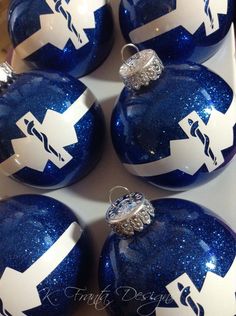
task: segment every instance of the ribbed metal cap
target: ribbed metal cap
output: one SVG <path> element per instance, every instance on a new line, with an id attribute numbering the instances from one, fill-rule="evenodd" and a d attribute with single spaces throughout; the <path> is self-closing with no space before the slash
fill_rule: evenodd
<path id="1" fill-rule="evenodd" d="M 15 80 L 17 76 L 13 71 L 12 67 L 6 62 L 5 62 L 1 64 L 0 65 L 0 92 L 4 92 Z"/>
<path id="2" fill-rule="evenodd" d="M 127 88 L 135 90 L 139 90 L 143 86 L 148 86 L 151 80 L 157 80 L 160 76 L 164 68 L 162 62 L 159 58 L 154 50 L 148 49 L 140 51 L 134 44 L 128 44 L 123 47 L 121 52 L 123 63 L 121 67 L 119 72 L 120 76 L 124 83 Z M 124 50 L 128 47 L 134 47 L 138 52 L 125 61 L 124 57 Z"/>
<path id="3" fill-rule="evenodd" d="M 151 203 L 146 199 L 142 193 L 134 192 L 130 193 L 128 189 L 124 187 L 117 186 L 110 191 L 110 199 L 111 205 L 107 211 L 106 216 L 106 220 L 114 231 L 120 235 L 131 236 L 135 234 L 135 232 L 141 232 L 145 227 L 147 225 L 151 224 L 152 218 L 155 214 L 154 209 Z M 128 193 L 115 200 L 113 203 L 111 200 L 111 192 L 118 188 L 124 188 Z"/>

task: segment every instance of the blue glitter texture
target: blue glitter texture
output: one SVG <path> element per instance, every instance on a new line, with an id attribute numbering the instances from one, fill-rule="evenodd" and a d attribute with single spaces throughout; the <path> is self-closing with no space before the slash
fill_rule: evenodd
<path id="1" fill-rule="evenodd" d="M 47 110 L 51 109 L 61 114 L 72 105 L 86 89 L 85 85 L 74 78 L 61 73 L 34 71 L 20 75 L 17 79 L 0 98 L 0 162 L 2 162 L 14 154 L 11 140 L 21 138 L 26 136 L 15 123 L 28 112 L 31 112 L 40 123 L 44 120 Z M 83 117 L 76 123 L 75 128 L 78 142 L 64 148 L 73 158 L 65 166 L 60 169 L 49 160 L 45 168 L 42 172 L 26 167 L 15 173 L 12 177 L 24 183 L 35 187 L 57 189 L 72 184 L 88 174 L 98 161 L 101 156 L 103 148 L 105 129 L 104 118 L 101 108 L 96 101 Z M 58 137 L 64 132 L 58 129 Z M 38 151 L 35 155 L 41 155 Z M 42 152 L 44 152 L 43 145 L 42 146 Z M 27 150 L 31 150 L 30 145 Z"/>
<path id="2" fill-rule="evenodd" d="M 110 6 L 106 4 L 95 12 L 95 28 L 89 28 L 84 30 L 88 38 L 89 42 L 79 49 L 75 48 L 70 38 L 63 49 L 60 49 L 49 43 L 30 55 L 25 60 L 32 67 L 43 69 L 52 69 L 67 72 L 76 77 L 82 77 L 95 69 L 102 63 L 109 53 L 112 47 L 113 41 L 113 20 Z M 51 14 L 51 27 L 56 27 L 53 23 L 54 19 L 51 9 L 45 0 L 41 1 L 35 0 L 11 0 L 9 10 L 8 24 L 9 32 L 14 47 L 17 46 L 33 34 L 40 30 L 40 16 Z M 55 34 L 60 38 L 61 34 L 59 33 L 64 31 L 61 26 L 57 25 Z M 82 13 L 84 8 L 79 9 L 80 4 L 78 0 L 78 12 Z M 55 7 L 57 2 L 61 1 L 55 1 Z"/>
<path id="3" fill-rule="evenodd" d="M 37 195 L 20 195 L 0 201 L 0 252 L 1 256 L 0 261 L 0 278 L 7 266 L 8 267 L 23 273 L 52 246 L 73 222 L 78 222 L 78 220 L 69 208 L 57 200 L 48 197 Z M 67 316 L 71 315 L 71 309 L 73 305 L 73 298 L 68 298 L 65 294 L 65 289 L 69 287 L 79 287 L 83 288 L 89 275 L 89 263 L 91 258 L 90 239 L 84 230 L 79 241 L 69 254 L 53 272 L 41 283 L 37 286 L 42 303 L 42 305 L 29 311 L 23 313 L 28 316 L 40 316 L 44 315 L 51 316 Z"/>
<path id="4" fill-rule="evenodd" d="M 188 19 L 190 25 L 193 18 L 190 14 L 186 18 L 183 11 L 183 15 L 181 19 L 178 23 L 180 25 L 165 33 L 137 45 L 140 49 L 151 48 L 155 50 L 163 61 L 164 63 L 181 62 L 186 60 L 201 63 L 203 62 L 215 54 L 220 47 L 231 25 L 233 19 L 234 5 L 235 7 L 234 0 L 228 0 L 228 9 L 227 14 L 218 14 L 219 24 L 219 28 L 213 33 L 207 36 L 203 21 L 199 25 L 199 27 L 193 35 L 185 28 L 181 25 L 184 19 Z M 131 31 L 156 19 L 166 15 L 175 10 L 176 10 L 176 0 L 141 0 L 137 1 L 131 0 L 122 0 L 120 6 L 120 23 L 123 34 L 127 42 L 131 42 L 129 35 Z M 202 7 L 206 6 L 206 2 L 202 0 Z M 210 7 L 218 4 L 210 3 Z M 194 2 L 190 4 L 194 7 Z M 167 21 L 165 25 L 169 25 Z"/>
<path id="5" fill-rule="evenodd" d="M 212 112 L 215 109 L 225 114 L 231 105 L 233 98 L 233 91 L 223 79 L 206 68 L 200 65 L 189 63 L 188 64 L 172 65 L 166 66 L 161 76 L 158 80 L 151 83 L 148 87 L 144 87 L 136 92 L 124 88 L 119 98 L 113 111 L 111 122 L 111 130 L 113 143 L 116 151 L 122 163 L 131 164 L 143 164 L 159 160 L 164 158 L 170 156 L 170 140 L 176 140 L 187 139 L 188 137 L 178 123 L 195 110 L 206 125 Z M 184 190 L 208 181 L 220 173 L 235 154 L 235 140 L 233 146 L 222 152 L 224 159 L 224 163 L 210 173 L 204 164 L 195 174 L 191 175 L 179 170 L 177 170 L 157 176 L 145 177 L 146 180 L 155 185 L 174 190 Z M 183 157 L 189 153 L 183 153 Z M 236 132 L 234 129 L 234 139 Z"/>
<path id="6" fill-rule="evenodd" d="M 101 291 L 106 288 L 108 295 L 106 299 L 108 315 L 121 316 L 155 315 L 155 307 L 177 307 L 173 301 L 166 299 L 169 294 L 165 287 L 186 272 L 196 287 L 200 291 L 205 280 L 207 272 L 212 272 L 222 277 L 226 275 L 232 265 L 236 255 L 236 235 L 223 221 L 215 216 L 210 210 L 191 202 L 179 199 L 160 199 L 152 202 L 156 212 L 154 221 L 140 233 L 136 233 L 133 237 L 129 238 L 122 237 L 114 233 L 110 235 L 106 241 L 101 255 L 99 277 Z"/>

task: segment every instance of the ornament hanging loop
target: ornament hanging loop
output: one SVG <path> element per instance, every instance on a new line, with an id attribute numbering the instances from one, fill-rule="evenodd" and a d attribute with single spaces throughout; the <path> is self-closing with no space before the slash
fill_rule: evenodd
<path id="1" fill-rule="evenodd" d="M 118 189 L 122 189 L 122 190 L 126 191 L 126 192 L 130 197 L 130 201 L 131 199 L 130 192 L 128 188 L 120 185 L 113 187 L 109 192 L 109 200 L 110 204 L 112 207 L 116 207 L 116 206 L 113 201 L 112 198 L 113 192 Z"/>
<path id="2" fill-rule="evenodd" d="M 135 232 L 141 232 L 145 227 L 147 225 L 151 224 L 152 220 L 154 216 L 154 209 L 151 203 L 146 199 L 142 193 L 136 192 L 130 192 L 126 187 L 120 186 L 116 186 L 110 190 L 109 200 L 111 205 L 107 211 L 106 216 L 106 220 L 112 228 L 114 232 L 124 236 L 131 236 L 135 234 Z M 120 197 L 114 201 L 112 199 L 112 193 L 118 189 L 126 190 L 127 194 Z"/>
<path id="3" fill-rule="evenodd" d="M 138 53 L 140 52 L 139 48 L 135 45 L 131 43 L 127 43 L 129 44 L 124 45 L 121 50 L 121 52 L 122 62 L 128 66 L 128 67 L 130 66 L 126 61 L 125 56 L 124 58 L 124 53 L 126 49 L 131 47 L 135 49 L 137 54 Z"/>
<path id="4" fill-rule="evenodd" d="M 123 81 L 125 85 L 128 89 L 139 90 L 143 86 L 148 86 L 150 83 L 150 81 L 155 81 L 160 77 L 164 67 L 161 61 L 154 50 L 150 49 L 146 49 L 141 51 L 139 51 L 138 47 L 133 44 L 129 43 L 122 48 L 121 52 L 123 63 L 119 71 L 120 76 Z M 135 48 L 137 52 L 128 59 L 126 61 L 124 58 L 124 50 L 129 47 Z"/>

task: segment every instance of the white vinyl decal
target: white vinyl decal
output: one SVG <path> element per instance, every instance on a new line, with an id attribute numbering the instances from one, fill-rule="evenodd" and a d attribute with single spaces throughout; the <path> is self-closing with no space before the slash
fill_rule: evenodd
<path id="1" fill-rule="evenodd" d="M 0 280 L 0 293 L 1 311 L 0 315 L 9 316 L 25 316 L 24 310 L 25 311 L 42 305 L 37 286 L 47 278 L 69 254 L 81 237 L 82 231 L 81 227 L 74 221 L 67 229 L 51 247 L 36 261 L 25 271 L 23 273 L 8 267 L 5 270 Z"/>
<path id="2" fill-rule="evenodd" d="M 146 177 L 157 176 L 177 170 L 182 171 L 190 175 L 194 175 L 204 164 L 210 173 L 213 171 L 224 163 L 223 150 L 231 147 L 234 142 L 234 127 L 236 123 L 236 98 L 234 98 L 231 105 L 225 115 L 215 109 L 208 109 L 211 113 L 207 124 L 206 126 L 195 110 L 178 123 L 189 138 L 170 141 L 170 156 L 164 158 L 153 162 L 141 164 L 123 164 L 131 173 L 140 176 Z"/>
<path id="3" fill-rule="evenodd" d="M 236 316 L 236 301 L 235 297 L 236 287 L 236 258 L 226 276 L 222 277 L 212 272 L 208 272 L 205 279 L 201 290 L 199 292 L 187 274 L 184 274 L 170 284 L 166 287 L 172 298 L 178 306 L 177 308 L 166 308 L 156 307 L 156 316 L 222 316 Z"/>
<path id="4" fill-rule="evenodd" d="M 26 137 L 11 140 L 15 154 L 10 157 L 1 163 L 0 164 L 0 170 L 5 174 L 9 176 L 17 172 L 26 167 L 42 172 L 44 171 L 45 167 L 49 160 L 55 164 L 60 170 L 74 158 L 68 153 L 64 147 L 78 142 L 76 131 L 74 125 L 87 113 L 90 108 L 96 101 L 94 97 L 89 90 L 85 90 L 85 92 L 62 114 L 52 110 L 47 110 L 45 117 L 42 124 L 37 120 L 31 112 L 29 112 L 19 119 L 16 124 Z"/>
<path id="5" fill-rule="evenodd" d="M 16 51 L 22 59 L 26 58 L 44 46 L 50 44 L 62 50 L 64 49 L 68 41 L 71 40 L 76 50 L 79 49 L 88 43 L 89 41 L 84 29 L 90 29 L 95 28 L 95 11 L 106 5 L 106 0 L 57 0 L 45 0 L 53 13 L 41 15 L 40 18 L 40 24 L 41 28 L 36 32 L 17 46 Z"/>
<path id="6" fill-rule="evenodd" d="M 206 36 L 208 36 L 220 29 L 219 20 L 219 14 L 227 14 L 228 10 L 228 0 L 194 0 L 194 2 L 189 0 L 176 0 L 176 9 L 165 15 L 135 29 L 129 33 L 132 42 L 138 44 L 146 41 L 161 35 L 170 31 L 180 26 L 184 27 L 187 31 L 193 34 L 199 29 L 202 24 L 205 26 Z"/>

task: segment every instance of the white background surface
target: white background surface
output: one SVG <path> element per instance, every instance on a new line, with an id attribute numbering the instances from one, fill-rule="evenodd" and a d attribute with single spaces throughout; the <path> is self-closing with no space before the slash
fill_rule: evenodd
<path id="1" fill-rule="evenodd" d="M 91 74 L 82 80 L 92 91 L 98 99 L 103 108 L 106 117 L 107 125 L 107 134 L 106 147 L 102 159 L 97 166 L 88 176 L 78 183 L 70 187 L 64 189 L 53 191 L 45 191 L 33 189 L 18 183 L 4 176 L 0 176 L 0 191 L 2 196 L 10 196 L 18 194 L 33 193 L 49 195 L 63 202 L 73 209 L 78 216 L 89 226 L 92 234 L 95 255 L 94 260 L 94 268 L 91 272 L 90 280 L 91 284 L 88 289 L 88 293 L 97 293 L 96 285 L 97 275 L 97 264 L 102 245 L 109 231 L 109 229 L 104 221 L 104 216 L 108 206 L 108 193 L 111 188 L 117 185 L 123 185 L 127 187 L 132 191 L 139 191 L 144 193 L 147 198 L 154 199 L 165 197 L 171 197 L 184 198 L 201 204 L 213 210 L 223 218 L 232 227 L 236 230 L 236 158 L 221 175 L 209 183 L 190 191 L 175 193 L 162 190 L 145 183 L 128 174 L 119 161 L 112 147 L 109 132 L 109 125 L 111 113 L 116 99 L 121 91 L 122 87 L 118 74 L 119 67 L 121 62 L 120 51 L 124 44 L 117 21 L 119 0 L 112 0 L 111 3 L 113 8 L 116 24 L 116 32 L 115 43 L 111 54 L 101 67 Z M 231 32 L 220 51 L 210 60 L 205 64 L 210 68 L 222 76 L 232 87 L 236 87 L 235 82 L 235 49 L 233 31 L 233 27 Z M 86 303 L 83 303 L 74 316 L 102 316 L 107 314 L 101 311 L 96 311 L 95 306 L 90 306 Z M 13 66 L 16 70 L 21 71 L 24 66 L 15 56 Z"/>

